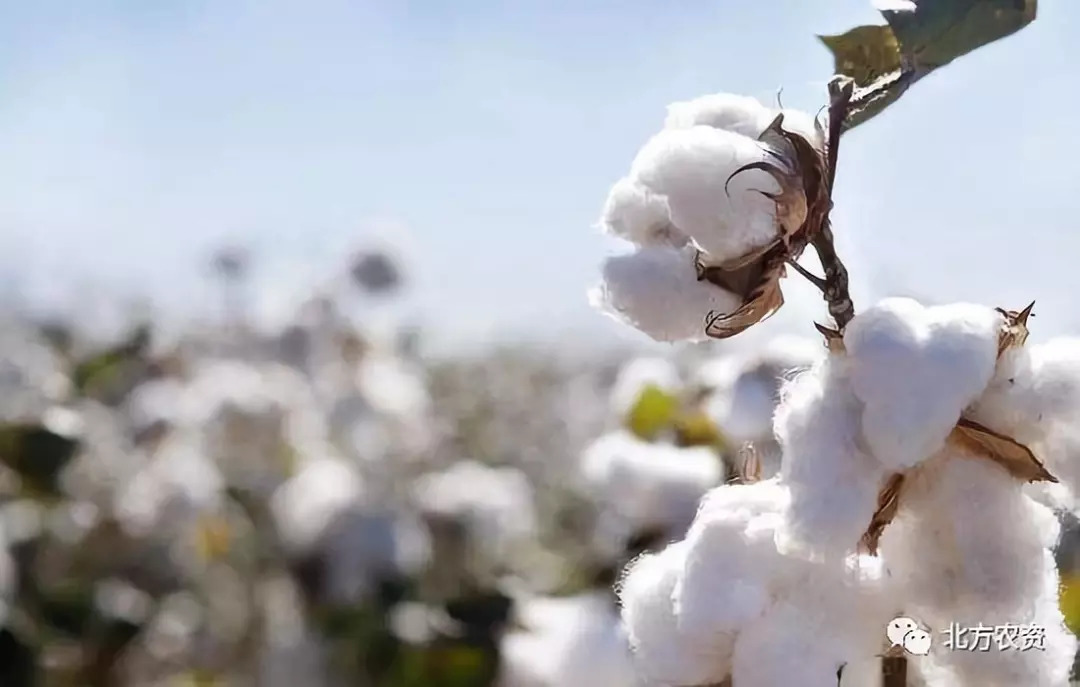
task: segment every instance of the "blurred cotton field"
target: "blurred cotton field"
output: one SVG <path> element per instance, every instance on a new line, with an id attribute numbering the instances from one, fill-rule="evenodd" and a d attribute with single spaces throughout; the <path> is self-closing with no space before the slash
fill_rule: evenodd
<path id="1" fill-rule="evenodd" d="M 154 322 L 136 319 L 116 341 L 94 336 L 79 321 L 45 320 L 15 309 L 5 313 L 0 362 L 0 530 L 4 547 L 0 562 L 0 685 L 154 685 L 158 684 L 547 686 L 636 685 L 638 679 L 617 607 L 616 584 L 626 562 L 685 534 L 703 495 L 719 484 L 772 476 L 779 468 L 771 418 L 783 380 L 821 355 L 817 343 L 782 337 L 755 352 L 725 356 L 705 346 L 661 356 L 632 351 L 571 355 L 554 349 L 509 347 L 453 357 L 425 357 L 412 329 L 368 324 L 349 309 L 358 297 L 380 299 L 391 309 L 405 278 L 392 255 L 373 252 L 348 261 L 334 287 L 304 295 L 296 313 L 271 331 L 248 325 L 241 300 L 228 300 L 244 280 L 243 256 L 225 251 L 214 262 L 229 309 L 220 324 L 166 336 Z"/>

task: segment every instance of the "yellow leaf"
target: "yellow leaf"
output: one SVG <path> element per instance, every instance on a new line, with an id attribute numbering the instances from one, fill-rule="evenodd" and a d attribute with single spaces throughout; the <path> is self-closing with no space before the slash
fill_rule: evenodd
<path id="1" fill-rule="evenodd" d="M 626 420 L 627 427 L 638 437 L 647 441 L 652 441 L 665 429 L 671 426 L 677 412 L 679 403 L 677 398 L 655 385 L 647 385 L 639 396 L 637 401 L 628 414 Z"/>
<path id="2" fill-rule="evenodd" d="M 818 37 L 834 55 L 834 71 L 852 78 L 858 86 L 863 87 L 869 85 L 881 76 L 901 70 L 901 50 L 896 37 L 889 26 L 881 25 L 865 25 L 854 28 L 844 34 Z"/>

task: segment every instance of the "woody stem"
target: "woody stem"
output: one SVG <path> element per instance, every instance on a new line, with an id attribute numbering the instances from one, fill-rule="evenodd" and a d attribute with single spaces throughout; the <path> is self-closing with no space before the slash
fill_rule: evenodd
<path id="1" fill-rule="evenodd" d="M 831 316 L 834 320 L 837 329 L 841 331 L 854 316 L 854 307 L 849 293 L 848 272 L 836 252 L 827 210 L 819 231 L 812 237 L 811 244 L 817 253 L 825 273 L 823 292 Z M 839 77 L 829 83 L 830 98 L 827 155 L 827 186 L 830 200 L 835 180 L 839 142 L 843 124 L 854 89 L 854 81 Z"/>

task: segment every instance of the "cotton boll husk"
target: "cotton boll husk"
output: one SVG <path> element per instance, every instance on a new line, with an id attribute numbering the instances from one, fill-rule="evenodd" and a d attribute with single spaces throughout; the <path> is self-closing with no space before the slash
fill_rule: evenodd
<path id="1" fill-rule="evenodd" d="M 860 408 L 847 380 L 848 366 L 843 358 L 831 357 L 793 380 L 783 391 L 783 399 L 776 413 L 775 430 L 782 449 L 781 478 L 790 490 L 790 505 L 785 512 L 781 536 L 782 549 L 809 549 L 828 556 L 841 556 L 855 549 L 877 506 L 877 496 L 886 472 L 861 447 L 858 418 Z"/>
<path id="2" fill-rule="evenodd" d="M 703 500 L 685 541 L 688 548 L 684 572 L 673 593 L 680 631 L 710 642 L 718 651 L 725 646 L 729 651 L 735 632 L 750 620 L 762 614 L 770 603 L 770 583 L 784 562 L 777 552 L 774 536 L 788 499 L 787 489 L 774 479 L 747 485 L 724 485 L 711 490 Z"/>
<path id="3" fill-rule="evenodd" d="M 708 338 L 705 333 L 705 319 L 709 312 L 731 313 L 740 305 L 740 298 L 706 281 L 698 281 L 694 265 L 694 252 L 693 248 L 647 247 L 629 254 L 613 256 L 605 260 L 602 270 L 602 283 L 589 292 L 590 304 L 617 320 L 634 327 L 658 342 L 702 341 Z"/>
<path id="4" fill-rule="evenodd" d="M 674 364 L 669 360 L 658 357 L 641 357 L 630 361 L 620 369 L 612 388 L 610 398 L 613 415 L 620 420 L 626 417 L 637 403 L 642 393 L 649 387 L 654 387 L 670 395 L 676 395 L 681 387 L 680 375 Z"/>
<path id="5" fill-rule="evenodd" d="M 775 112 L 752 97 L 726 93 L 702 96 L 688 101 L 680 101 L 668 105 L 664 129 L 687 129 L 697 126 L 706 126 L 724 130 L 754 139 L 759 137 L 775 117 Z"/>
<path id="6" fill-rule="evenodd" d="M 659 527 L 671 530 L 678 530 L 689 525 L 697 510 L 700 499 L 709 489 L 717 485 L 723 477 L 721 460 L 710 447 L 682 448 L 666 444 L 655 444 L 642 441 L 628 431 L 620 430 L 601 436 L 583 451 L 581 469 L 586 485 L 601 505 L 628 523 L 631 529 Z"/>
<path id="7" fill-rule="evenodd" d="M 605 204 L 600 224 L 604 231 L 610 235 L 627 240 L 639 246 L 664 245 L 680 248 L 689 243 L 689 237 L 672 225 L 666 199 L 629 178 L 624 178 L 617 181 L 610 191 Z"/>
<path id="8" fill-rule="evenodd" d="M 745 165 L 759 163 L 778 164 L 778 156 L 770 154 L 768 147 L 751 138 L 705 125 L 690 128 L 665 130 L 656 135 L 641 150 L 631 166 L 631 177 L 638 183 L 666 199 L 672 223 L 717 263 L 742 257 L 775 241 L 780 233 L 776 202 L 760 193 L 780 193 L 780 183 L 767 172 L 753 168 L 731 176 Z"/>
<path id="9" fill-rule="evenodd" d="M 1002 316 L 991 308 L 963 303 L 926 308 L 910 298 L 891 298 L 856 316 L 845 329 L 844 341 L 851 367 L 850 377 L 853 391 L 864 404 L 862 415 L 863 433 L 871 453 L 886 468 L 897 470 L 911 467 L 940 449 L 962 413 L 986 388 L 995 372 L 999 332 L 1003 322 Z"/>
<path id="10" fill-rule="evenodd" d="M 676 542 L 658 553 L 641 556 L 629 566 L 618 587 L 622 610 L 621 614 L 635 658 L 635 665 L 639 674 L 652 684 L 669 685 L 707 685 L 721 680 L 727 673 L 726 666 L 730 658 L 725 651 L 718 651 L 709 639 L 680 632 L 675 614 L 673 594 L 685 564 L 689 548 L 687 542 Z"/>

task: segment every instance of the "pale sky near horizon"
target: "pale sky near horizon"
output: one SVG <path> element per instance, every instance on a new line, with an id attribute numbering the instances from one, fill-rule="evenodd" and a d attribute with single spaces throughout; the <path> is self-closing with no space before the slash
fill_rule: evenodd
<path id="1" fill-rule="evenodd" d="M 8 286 L 43 304 L 88 297 L 87 283 L 102 293 L 143 295 L 179 318 L 211 307 L 203 258 L 222 239 L 249 242 L 256 254 L 261 305 L 281 304 L 336 267 L 374 227 L 410 245 L 414 308 L 437 337 L 455 345 L 542 332 L 548 337 L 627 337 L 629 333 L 590 309 L 584 297 L 604 254 L 623 248 L 593 229 L 609 185 L 626 172 L 637 149 L 662 123 L 667 103 L 722 90 L 773 100 L 780 86 L 785 106 L 817 111 L 833 63 L 814 36 L 880 20 L 866 0 L 648 0 L 548 0 L 430 2 L 378 0 L 210 0 L 65 2 L 0 0 L 0 271 Z M 844 138 L 833 218 L 842 253 L 851 269 L 857 303 L 892 294 L 914 294 L 934 301 L 969 300 L 1014 307 L 1038 299 L 1034 337 L 1080 331 L 1076 307 L 1080 144 L 1072 119 L 1078 109 L 1080 5 L 1074 0 L 1041 0 L 1037 22 L 1013 36 L 975 52 L 919 83 L 891 110 Z M 821 316 L 815 293 L 790 278 L 788 309 L 764 330 L 809 332 L 810 317 Z"/>

